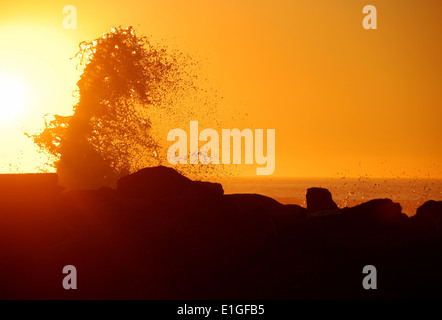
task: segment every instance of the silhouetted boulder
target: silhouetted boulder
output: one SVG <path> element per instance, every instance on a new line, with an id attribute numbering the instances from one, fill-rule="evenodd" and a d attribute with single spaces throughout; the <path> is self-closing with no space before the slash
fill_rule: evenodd
<path id="1" fill-rule="evenodd" d="M 247 223 L 250 226 L 262 223 L 261 224 L 261 232 L 263 233 L 272 228 L 272 232 L 276 232 L 280 235 L 289 234 L 291 233 L 291 228 L 306 218 L 306 209 L 297 205 L 284 205 L 272 198 L 263 195 L 255 194 L 231 194 L 224 196 L 228 203 L 232 204 L 233 206 L 232 210 L 238 211 L 242 216 L 246 215 Z M 263 221 L 266 225 L 267 229 L 262 225 Z"/>
<path id="2" fill-rule="evenodd" d="M 334 201 L 333 201 L 331 193 L 327 189 L 323 188 L 318 188 L 309 188 L 306 195 L 307 205 L 307 211 L 310 213 L 323 210 L 334 210 L 338 208 Z"/>
<path id="3" fill-rule="evenodd" d="M 193 181 L 182 175 L 172 168 L 161 166 L 156 167 L 146 168 L 134 173 L 126 176 L 118 180 L 117 184 L 117 188 L 120 194 L 127 197 L 140 198 L 151 200 L 156 200 L 168 197 L 205 198 L 218 198 L 222 196 L 224 192 L 220 184 L 207 182 Z"/>
<path id="4" fill-rule="evenodd" d="M 203 189 L 211 190 L 212 191 L 214 195 L 219 197 L 224 195 L 224 191 L 222 185 L 218 183 L 214 183 L 205 181 L 192 181 L 194 186 L 199 187 L 200 187 Z"/>
<path id="5" fill-rule="evenodd" d="M 227 200 L 232 202 L 240 211 L 257 210 L 263 210 L 269 213 L 277 211 L 282 209 L 283 205 L 277 201 L 272 198 L 263 195 L 255 194 L 232 194 L 224 196 Z"/>
<path id="6" fill-rule="evenodd" d="M 342 214 L 344 214 L 346 218 L 360 222 L 365 223 L 376 223 L 384 225 L 385 224 L 397 223 L 406 222 L 408 218 L 402 211 L 401 204 L 395 203 L 390 199 L 374 199 L 351 208 L 347 208 L 342 210 Z"/>
<path id="7" fill-rule="evenodd" d="M 442 230 L 441 226 L 442 222 L 442 201 L 437 201 L 431 200 L 426 202 L 421 206 L 417 210 L 416 215 L 412 217 L 412 221 L 420 227 L 425 229 L 431 232 L 441 232 Z"/>

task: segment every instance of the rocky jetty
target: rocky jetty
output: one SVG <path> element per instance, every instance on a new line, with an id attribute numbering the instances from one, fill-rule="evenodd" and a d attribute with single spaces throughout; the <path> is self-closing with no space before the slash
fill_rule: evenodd
<path id="1" fill-rule="evenodd" d="M 209 182 L 193 181 L 166 166 L 145 169 L 120 179 L 116 189 L 62 191 L 54 175 L 40 176 L 21 175 L 0 177 L 0 299 L 288 299 L 353 299 L 442 298 L 442 231 L 442 202 L 430 201 L 423 204 L 412 219 L 403 214 L 400 205 L 388 199 L 377 199 L 349 208 L 338 208 L 327 189 L 311 188 L 306 191 L 307 208 L 296 205 L 284 205 L 269 197 L 255 194 L 225 194 L 221 185 Z M 81 278 L 78 290 L 64 290 L 61 285 L 62 269 L 66 265 L 75 265 Z M 378 290 L 364 290 L 362 286 L 362 268 L 374 264 L 379 274 Z"/>

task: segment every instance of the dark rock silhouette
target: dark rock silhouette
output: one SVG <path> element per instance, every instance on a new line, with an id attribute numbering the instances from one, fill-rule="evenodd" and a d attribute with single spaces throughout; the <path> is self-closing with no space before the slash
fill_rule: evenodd
<path id="1" fill-rule="evenodd" d="M 342 210 L 342 214 L 346 215 L 349 219 L 356 220 L 362 223 L 375 223 L 382 224 L 397 223 L 406 222 L 408 219 L 407 215 L 403 214 L 400 204 L 396 203 L 389 199 L 374 199 L 362 204 L 358 205 L 354 207 Z"/>
<path id="2" fill-rule="evenodd" d="M 56 184 L 56 176 L 0 176 L 0 188 L 6 191 L 10 185 L 16 196 L 0 191 L 0 299 L 355 299 L 442 298 L 442 265 L 441 202 L 428 201 L 419 208 L 415 217 L 409 218 L 403 214 L 400 205 L 388 199 L 377 199 L 349 208 L 337 209 L 328 190 L 313 188 L 307 192 L 307 209 L 297 205 L 284 205 L 271 198 L 255 194 L 224 195 L 221 184 L 192 181 L 170 168 L 158 167 L 145 169 L 120 179 L 117 189 L 73 190 L 62 192 Z M 63 265 L 75 265 L 81 275 L 81 290 L 64 290 L 61 285 Z M 376 266 L 380 277 L 378 290 L 363 290 L 361 283 L 363 278 L 362 269 L 367 263 Z"/>
<path id="3" fill-rule="evenodd" d="M 127 197 L 134 197 L 155 200 L 167 197 L 221 197 L 224 193 L 222 186 L 216 183 L 193 181 L 180 174 L 172 168 L 162 166 L 146 168 L 124 177 L 118 180 L 117 187 L 118 191 L 123 195 Z"/>
<path id="4" fill-rule="evenodd" d="M 233 194 L 231 195 L 226 195 L 225 198 L 235 204 L 239 210 L 243 211 L 248 210 L 263 210 L 269 213 L 277 212 L 283 209 L 283 205 L 277 201 L 269 197 L 257 194 Z"/>
<path id="5" fill-rule="evenodd" d="M 339 209 L 335 203 L 332 199 L 332 196 L 328 189 L 323 188 L 319 188 L 315 187 L 316 188 L 309 188 L 306 195 L 307 207 L 307 211 L 311 213 L 318 211 L 328 210 L 332 210 Z"/>
<path id="6" fill-rule="evenodd" d="M 427 232 L 431 234 L 435 232 L 438 233 L 442 233 L 442 201 L 437 201 L 431 200 L 426 202 L 421 206 L 417 210 L 416 215 L 411 218 L 415 223 L 420 228 L 422 232 Z"/>

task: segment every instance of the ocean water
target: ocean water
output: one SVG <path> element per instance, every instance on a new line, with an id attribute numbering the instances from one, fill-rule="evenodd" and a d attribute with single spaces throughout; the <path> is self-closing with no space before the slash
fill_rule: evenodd
<path id="1" fill-rule="evenodd" d="M 284 204 L 296 204 L 306 207 L 306 202 L 305 198 L 307 189 L 311 187 L 320 187 L 327 188 L 332 194 L 334 200 L 339 207 L 350 207 L 373 199 L 384 198 L 389 198 L 396 202 L 400 203 L 402 207 L 402 212 L 410 216 L 414 215 L 418 207 L 428 200 L 442 200 L 442 179 L 410 179 L 400 178 L 392 179 L 350 178 L 310 178 L 225 178 L 217 182 L 222 183 L 226 194 L 235 193 L 255 193 L 265 195 L 271 197 Z"/>

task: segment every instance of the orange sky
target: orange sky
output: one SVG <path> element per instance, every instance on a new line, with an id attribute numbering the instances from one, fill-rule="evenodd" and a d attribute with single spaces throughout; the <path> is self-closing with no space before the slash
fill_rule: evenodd
<path id="1" fill-rule="evenodd" d="M 226 128 L 243 127 L 244 123 L 235 122 L 234 110 L 244 112 L 252 128 L 276 129 L 276 176 L 321 177 L 349 176 L 392 177 L 442 177 L 441 158 L 442 47 L 440 15 L 442 7 L 437 1 L 427 1 L 289 0 L 227 0 L 97 1 L 19 1 L 0 3 L 0 74 L 12 75 L 22 83 L 27 95 L 25 107 L 13 120 L 0 121 L 0 172 L 37 170 L 42 161 L 36 154 L 31 142 L 24 137 L 22 130 L 35 129 L 42 125 L 42 116 L 47 113 L 69 114 L 74 100 L 71 95 L 78 77 L 74 63 L 68 59 L 76 53 L 80 41 L 94 39 L 118 25 L 133 25 L 138 33 L 152 35 L 153 39 L 164 39 L 201 61 L 213 87 L 224 96 L 224 116 L 231 119 Z M 376 5 L 378 12 L 378 30 L 363 30 L 362 25 L 362 8 L 368 4 Z M 62 25 L 63 16 L 62 9 L 67 3 L 77 7 L 78 25 L 77 30 L 65 30 Z"/>

